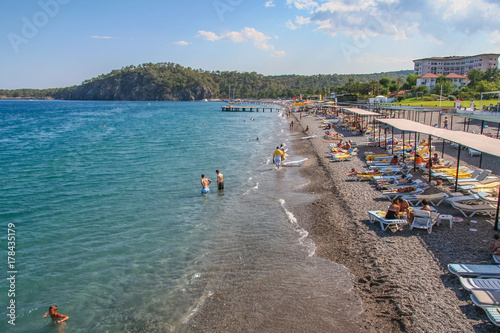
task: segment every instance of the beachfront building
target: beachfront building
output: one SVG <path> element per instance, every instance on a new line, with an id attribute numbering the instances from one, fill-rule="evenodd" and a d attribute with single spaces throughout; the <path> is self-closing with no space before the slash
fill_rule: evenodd
<path id="1" fill-rule="evenodd" d="M 454 73 L 461 75 L 465 75 L 472 69 L 477 69 L 485 71 L 489 68 L 498 68 L 500 54 L 479 54 L 481 55 L 466 56 L 433 57 L 413 60 L 414 64 L 414 73 L 422 77 L 429 73 L 447 75 Z"/>
<path id="2" fill-rule="evenodd" d="M 427 74 L 423 75 L 417 79 L 416 85 L 417 87 L 423 85 L 427 86 L 430 91 L 435 85 L 436 87 L 438 75 L 433 73 L 425 73 Z M 467 84 L 471 81 L 464 75 L 460 75 L 455 73 L 451 73 L 447 75 L 444 75 L 451 80 L 452 82 L 459 90 L 462 87 L 467 86 Z"/>

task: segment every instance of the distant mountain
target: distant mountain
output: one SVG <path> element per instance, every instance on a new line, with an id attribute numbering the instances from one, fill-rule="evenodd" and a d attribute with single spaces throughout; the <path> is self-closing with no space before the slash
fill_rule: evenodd
<path id="1" fill-rule="evenodd" d="M 229 97 L 244 98 L 266 98 L 289 97 L 301 95 L 326 94 L 333 88 L 344 85 L 353 81 L 365 83 L 387 77 L 393 80 L 400 78 L 404 79 L 414 71 L 410 70 L 369 74 L 357 74 L 343 75 L 335 74 L 303 75 L 287 75 L 265 76 L 256 72 L 216 71 L 211 72 L 199 69 L 194 69 L 171 63 L 148 63 L 137 66 L 130 66 L 84 81 L 81 85 L 64 88 L 36 90 L 32 89 L 0 90 L 0 96 L 11 98 L 50 98 L 70 100 L 119 100 L 186 101 L 219 98 L 224 99 Z"/>

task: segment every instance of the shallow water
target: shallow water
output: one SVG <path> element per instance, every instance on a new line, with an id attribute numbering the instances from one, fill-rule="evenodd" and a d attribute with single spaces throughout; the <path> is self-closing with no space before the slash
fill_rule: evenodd
<path id="1" fill-rule="evenodd" d="M 220 331 L 223 323 L 227 330 L 279 330 L 286 327 L 324 332 L 354 322 L 361 311 L 360 303 L 351 296 L 352 278 L 343 266 L 314 257 L 314 244 L 291 212 L 291 208 L 313 199 L 299 190 L 306 182 L 293 167 L 276 170 L 269 157 L 279 143 L 290 145 L 287 120 L 278 113 L 226 113 L 220 111 L 221 103 L 184 102 L 87 102 L 55 101 L 0 101 L 0 176 L 0 214 L 5 234 L 8 222 L 16 225 L 16 326 L 0 323 L 0 332 L 50 332 L 62 329 L 42 317 L 50 304 L 58 304 L 60 313 L 70 316 L 65 332 L 160 332 L 194 330 Z M 201 195 L 200 176 L 202 172 L 214 181 L 209 195 Z M 216 168 L 224 174 L 226 189 L 222 192 L 215 190 Z M 5 309 L 10 299 L 2 285 L 2 303 Z M 2 237 L 1 247 L 7 249 L 6 237 Z"/>

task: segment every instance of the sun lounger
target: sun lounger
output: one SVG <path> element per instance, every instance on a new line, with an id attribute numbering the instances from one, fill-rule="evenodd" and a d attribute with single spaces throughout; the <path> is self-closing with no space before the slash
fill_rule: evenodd
<path id="1" fill-rule="evenodd" d="M 500 178 L 499 178 L 495 176 L 488 176 L 484 179 L 479 181 L 464 181 L 459 183 L 459 184 L 464 186 L 469 185 L 473 185 L 480 184 L 485 185 L 500 181 Z"/>
<path id="2" fill-rule="evenodd" d="M 468 182 L 479 182 L 485 179 L 490 175 L 492 171 L 490 170 L 483 170 L 480 174 L 473 178 L 459 178 L 458 181 L 459 186 L 461 183 Z"/>
<path id="3" fill-rule="evenodd" d="M 393 200 L 401 196 L 406 195 L 415 195 L 420 194 L 424 192 L 424 189 L 420 188 L 416 188 L 414 191 L 410 192 L 405 192 L 387 191 L 382 191 L 382 194 L 388 198 L 388 199 Z"/>
<path id="4" fill-rule="evenodd" d="M 485 171 L 481 169 L 477 169 L 469 173 L 469 171 L 465 169 L 463 169 L 459 171 L 459 176 L 458 180 L 459 182 L 464 180 L 471 181 L 477 181 L 477 177 L 478 177 Z M 456 177 L 456 171 L 452 172 L 447 172 L 443 174 L 436 177 L 453 182 L 455 181 Z"/>
<path id="5" fill-rule="evenodd" d="M 469 152 L 470 156 L 480 156 L 481 154 L 481 152 L 471 148 L 469 148 Z"/>
<path id="6" fill-rule="evenodd" d="M 433 226 L 436 222 L 436 220 L 432 218 L 431 213 L 432 212 L 421 210 L 414 210 L 414 218 L 412 223 L 410 227 L 410 229 L 416 228 L 425 229 L 427 230 L 429 234 L 432 232 L 432 228 Z"/>
<path id="7" fill-rule="evenodd" d="M 411 199 L 409 200 L 406 195 L 402 197 L 407 200 L 413 205 L 420 205 L 423 200 L 427 200 L 432 206 L 439 206 L 444 200 L 448 198 L 448 194 L 444 193 L 440 193 L 425 195 L 421 195 L 407 196 Z"/>
<path id="8" fill-rule="evenodd" d="M 391 226 L 395 226 L 398 228 L 403 225 L 408 223 L 405 219 L 387 219 L 383 216 L 385 216 L 386 212 L 382 211 L 370 211 L 368 212 L 369 218 L 371 223 L 379 222 L 381 227 L 383 231 L 385 231 Z"/>
<path id="9" fill-rule="evenodd" d="M 500 265 L 479 265 L 457 264 L 448 264 L 448 270 L 453 274 L 464 277 L 483 278 L 500 278 Z"/>
<path id="10" fill-rule="evenodd" d="M 455 202 L 451 202 L 452 206 L 457 209 L 466 217 L 471 217 L 475 215 L 477 213 L 487 213 L 490 217 L 494 217 L 493 216 L 497 209 L 487 204 L 464 204 Z M 469 213 L 471 215 L 466 215 Z"/>
<path id="11" fill-rule="evenodd" d="M 480 199 L 479 195 L 475 194 L 470 194 L 472 195 L 466 195 L 456 196 L 445 199 L 445 202 L 451 204 L 455 202 L 458 203 L 462 203 L 472 201 L 476 201 L 480 200 Z"/>
<path id="12" fill-rule="evenodd" d="M 484 308 L 489 320 L 495 325 L 498 326 L 500 326 L 500 308 L 496 307 L 491 307 L 487 308 Z"/>
<path id="13" fill-rule="evenodd" d="M 458 185 L 458 188 L 463 191 L 467 190 L 478 189 L 497 188 L 500 186 L 500 182 L 498 180 L 497 182 L 493 182 L 485 184 L 481 184 L 478 182 L 477 184 L 473 185 L 474 184 L 468 185 Z"/>
<path id="14" fill-rule="evenodd" d="M 500 290 L 500 279 L 490 278 L 492 279 L 471 278 L 463 277 L 459 277 L 461 283 L 464 288 L 469 291 L 476 290 Z"/>
<path id="15" fill-rule="evenodd" d="M 470 297 L 473 303 L 477 306 L 482 307 L 480 308 L 499 307 L 500 305 L 500 290 L 472 290 Z"/>

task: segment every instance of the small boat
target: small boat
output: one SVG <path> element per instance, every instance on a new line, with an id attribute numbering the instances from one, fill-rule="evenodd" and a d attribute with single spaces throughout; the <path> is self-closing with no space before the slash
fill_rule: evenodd
<path id="1" fill-rule="evenodd" d="M 315 135 L 314 133 L 313 135 L 305 137 L 302 137 L 302 141 L 303 140 L 309 139 L 317 137 L 316 133 Z"/>
<path id="2" fill-rule="evenodd" d="M 283 166 L 292 167 L 299 167 L 303 165 L 308 159 L 309 158 L 303 158 L 303 159 L 295 161 L 291 161 L 283 162 Z"/>

